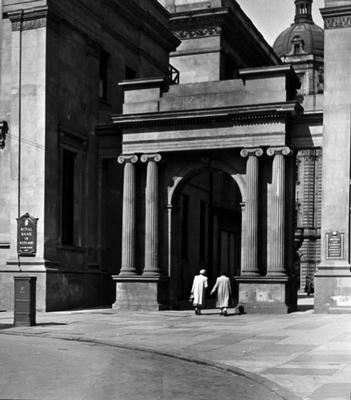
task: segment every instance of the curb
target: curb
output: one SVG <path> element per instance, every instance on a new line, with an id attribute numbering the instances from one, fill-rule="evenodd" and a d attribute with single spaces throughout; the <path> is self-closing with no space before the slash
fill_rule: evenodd
<path id="1" fill-rule="evenodd" d="M 283 400 L 301 400 L 303 399 L 270 380 L 259 375 L 251 373 L 239 368 L 194 357 L 187 356 L 177 353 L 156 350 L 152 348 L 139 347 L 134 345 L 110 343 L 110 342 L 97 339 L 87 338 L 72 336 L 57 336 L 49 334 L 41 334 L 40 337 L 45 337 L 51 339 L 63 340 L 68 341 L 95 344 L 111 347 L 148 353 L 179 360 L 211 368 L 238 376 L 244 377 L 263 386 L 277 395 Z M 37 337 L 37 334 L 26 332 L 17 331 L 15 332 L 0 332 L 0 335 L 16 336 Z"/>

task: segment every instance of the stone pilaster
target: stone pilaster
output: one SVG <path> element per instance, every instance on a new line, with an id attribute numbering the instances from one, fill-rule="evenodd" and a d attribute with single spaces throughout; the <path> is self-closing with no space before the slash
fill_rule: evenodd
<path id="1" fill-rule="evenodd" d="M 117 158 L 120 164 L 124 164 L 124 173 L 123 196 L 122 239 L 122 262 L 119 276 L 132 276 L 137 274 L 135 263 L 135 202 L 136 198 L 135 189 L 135 169 L 134 165 L 138 159 L 136 155 L 123 155 Z"/>
<path id="2" fill-rule="evenodd" d="M 267 241 L 268 247 L 267 276 L 281 276 L 286 275 L 285 266 L 285 254 L 284 250 L 285 244 L 285 159 L 284 157 L 290 154 L 290 149 L 287 147 L 273 147 L 268 149 L 267 150 L 267 154 L 273 157 L 272 170 L 272 182 L 269 195 L 268 214 L 268 226 Z"/>
<path id="3" fill-rule="evenodd" d="M 158 184 L 158 168 L 157 164 L 161 159 L 161 154 L 151 154 L 149 155 L 145 154 L 140 157 L 142 162 L 147 163 L 146 190 L 145 207 L 146 205 L 145 216 L 145 260 L 143 276 L 159 276 L 160 274 L 158 263 Z"/>
<path id="4" fill-rule="evenodd" d="M 246 169 L 247 182 L 247 186 L 244 216 L 243 222 L 244 222 L 242 251 L 241 264 L 241 275 L 259 275 L 258 261 L 257 256 L 258 234 L 258 157 L 262 156 L 263 152 L 262 148 L 253 148 L 249 149 L 243 149 L 240 153 L 242 157 L 248 157 Z"/>
<path id="5" fill-rule="evenodd" d="M 324 49 L 325 70 L 324 77 L 325 86 L 324 93 L 323 124 L 322 188 L 321 229 L 321 260 L 314 278 L 315 293 L 314 298 L 314 311 L 332 313 L 351 312 L 351 277 L 350 266 L 351 245 L 350 226 L 351 222 L 350 213 L 351 194 L 350 190 L 351 166 L 350 158 L 351 150 L 351 99 L 349 94 L 351 90 L 350 67 L 351 41 L 351 2 L 347 0 L 325 0 L 325 8 L 320 10 L 325 24 L 324 38 L 325 36 Z"/>

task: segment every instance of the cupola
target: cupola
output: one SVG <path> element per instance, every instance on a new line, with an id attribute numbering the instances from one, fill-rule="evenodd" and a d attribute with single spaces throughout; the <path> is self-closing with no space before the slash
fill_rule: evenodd
<path id="1" fill-rule="evenodd" d="M 323 56 L 324 50 L 324 30 L 313 22 L 312 13 L 312 0 L 295 0 L 295 14 L 294 23 L 280 34 L 273 45 L 273 48 L 279 57 L 282 59 L 287 56 L 306 55 L 310 54 L 318 56 Z"/>

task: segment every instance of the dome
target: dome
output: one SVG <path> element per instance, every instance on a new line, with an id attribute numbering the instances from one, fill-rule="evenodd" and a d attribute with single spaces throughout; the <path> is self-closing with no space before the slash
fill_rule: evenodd
<path id="1" fill-rule="evenodd" d="M 311 54 L 319 56 L 323 56 L 324 52 L 324 30 L 313 22 L 311 11 L 312 7 L 312 0 L 295 0 L 296 9 L 295 20 L 292 25 L 281 33 L 273 44 L 273 48 L 278 56 L 281 57 L 307 54 Z"/>

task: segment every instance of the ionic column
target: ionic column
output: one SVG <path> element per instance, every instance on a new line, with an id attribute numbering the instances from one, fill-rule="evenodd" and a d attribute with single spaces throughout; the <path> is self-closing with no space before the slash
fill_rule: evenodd
<path id="1" fill-rule="evenodd" d="M 269 195 L 268 208 L 268 225 L 267 240 L 268 244 L 267 267 L 267 276 L 286 275 L 285 266 L 285 253 L 284 249 L 285 245 L 285 159 L 284 157 L 290 154 L 290 149 L 287 147 L 273 147 L 268 149 L 267 150 L 267 154 L 274 157 L 272 165 L 272 182 Z"/>
<path id="2" fill-rule="evenodd" d="M 122 233 L 122 262 L 119 276 L 125 276 L 136 275 L 137 271 L 135 265 L 135 204 L 136 200 L 135 189 L 135 169 L 134 165 L 138 159 L 136 155 L 123 155 L 117 158 L 120 164 L 124 164 L 123 202 Z"/>
<path id="3" fill-rule="evenodd" d="M 258 233 L 258 157 L 262 156 L 263 152 L 262 148 L 254 148 L 250 149 L 243 149 L 240 153 L 242 157 L 248 157 L 246 169 L 247 184 L 246 189 L 246 197 L 243 222 L 244 222 L 242 251 L 241 274 L 244 275 L 259 275 L 258 260 L 257 261 Z"/>
<path id="4" fill-rule="evenodd" d="M 161 154 L 155 154 L 147 155 L 145 154 L 140 157 L 142 162 L 147 163 L 145 204 L 146 208 L 145 213 L 145 261 L 143 275 L 150 276 L 159 276 L 160 274 L 158 263 L 158 184 L 158 169 L 157 164 L 161 159 Z"/>

